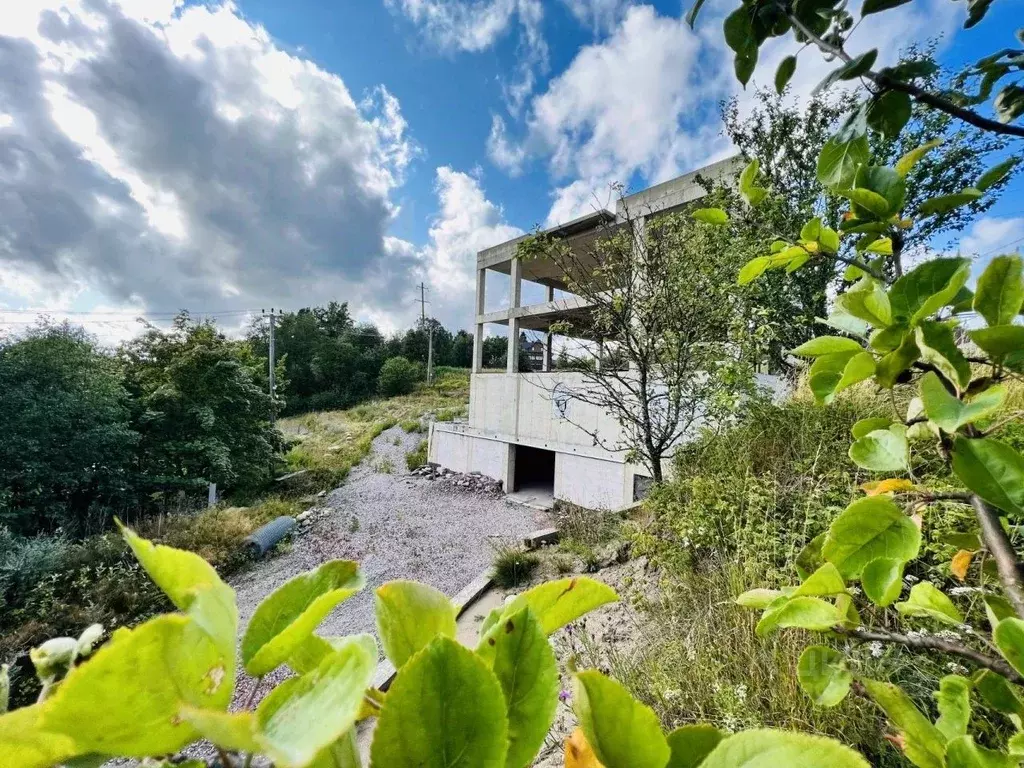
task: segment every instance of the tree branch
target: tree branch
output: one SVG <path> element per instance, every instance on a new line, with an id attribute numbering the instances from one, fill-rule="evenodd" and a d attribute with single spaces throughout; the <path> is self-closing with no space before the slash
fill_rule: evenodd
<path id="1" fill-rule="evenodd" d="M 867 642 L 878 642 L 901 645 L 916 650 L 935 650 L 970 660 L 979 666 L 1001 675 L 1011 682 L 1024 685 L 1024 678 L 1003 659 L 990 656 L 969 647 L 932 635 L 911 635 L 858 628 L 854 629 L 838 626 L 833 629 L 838 634 L 847 636 Z"/>
<path id="2" fill-rule="evenodd" d="M 868 70 L 861 75 L 867 78 L 883 89 L 904 92 L 916 100 L 977 127 L 993 133 L 1024 138 L 1024 127 L 1005 124 L 993 119 L 987 118 L 971 110 L 959 106 L 949 100 L 927 91 L 911 83 L 894 79 L 887 75 Z M 836 57 L 849 64 L 853 59 L 842 47 L 828 43 L 808 28 L 794 14 L 790 13 L 786 16 L 792 24 L 797 29 L 824 53 Z"/>
<path id="3" fill-rule="evenodd" d="M 839 261 L 848 265 L 856 267 L 867 274 L 884 283 L 886 282 L 884 275 L 875 270 L 865 263 L 853 258 L 843 256 L 837 252 L 834 257 Z"/>
<path id="4" fill-rule="evenodd" d="M 977 495 L 972 495 L 971 504 L 975 511 L 981 530 L 984 543 L 996 562 L 1001 583 L 1007 598 L 1013 606 L 1018 616 L 1024 619 L 1024 577 L 1020 562 L 1006 532 L 1003 528 L 997 513 L 991 508 Z"/>

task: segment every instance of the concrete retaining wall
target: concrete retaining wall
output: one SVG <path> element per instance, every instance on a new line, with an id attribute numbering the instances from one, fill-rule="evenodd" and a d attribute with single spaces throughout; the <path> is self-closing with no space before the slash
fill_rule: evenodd
<path id="1" fill-rule="evenodd" d="M 633 471 L 629 465 L 571 454 L 556 453 L 554 497 L 589 509 L 616 510 L 632 501 Z"/>
<path id="2" fill-rule="evenodd" d="M 448 469 L 463 473 L 477 472 L 496 480 L 505 481 L 509 449 L 507 444 L 499 441 L 433 428 L 429 441 L 428 460 Z"/>

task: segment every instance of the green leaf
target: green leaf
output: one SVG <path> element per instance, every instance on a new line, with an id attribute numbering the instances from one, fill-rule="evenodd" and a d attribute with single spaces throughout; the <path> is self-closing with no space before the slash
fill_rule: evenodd
<path id="1" fill-rule="evenodd" d="M 970 260 L 958 258 L 941 258 L 925 262 L 906 274 L 894 283 L 888 294 L 893 317 L 913 325 L 928 317 L 946 305 L 958 292 L 970 276 Z"/>
<path id="2" fill-rule="evenodd" d="M 883 198 L 886 204 L 882 216 L 898 213 L 903 206 L 906 195 L 906 184 L 902 176 L 893 169 L 885 166 L 871 165 L 862 165 L 858 170 L 855 183 L 857 188 L 870 190 Z"/>
<path id="3" fill-rule="evenodd" d="M 887 91 L 872 102 L 868 110 L 867 118 L 869 126 L 891 140 L 896 138 L 909 120 L 912 112 L 912 103 L 909 95 L 898 91 Z M 905 3 L 910 0 L 900 0 Z"/>
<path id="4" fill-rule="evenodd" d="M 833 707 L 842 702 L 848 694 L 854 676 L 847 667 L 845 657 L 834 649 L 823 646 L 810 646 L 801 653 L 797 668 L 798 677 L 801 687 L 818 706 Z"/>
<path id="5" fill-rule="evenodd" d="M 736 602 L 739 606 L 763 610 L 767 608 L 773 601 L 782 595 L 781 591 L 764 588 L 756 588 L 745 592 L 736 597 Z"/>
<path id="6" fill-rule="evenodd" d="M 827 533 L 821 533 L 816 536 L 801 549 L 796 558 L 794 564 L 798 574 L 802 580 L 806 578 L 824 563 L 821 552 Z"/>
<path id="7" fill-rule="evenodd" d="M 319 754 L 309 768 L 362 768 L 362 762 L 356 735 L 356 728 L 351 728 L 336 742 L 328 747 Z"/>
<path id="8" fill-rule="evenodd" d="M 285 582 L 260 603 L 250 621 L 241 644 L 242 659 L 247 673 L 256 677 L 264 675 L 281 665 L 309 637 L 324 618 L 341 602 L 362 589 L 365 583 L 355 562 L 342 560 L 325 562 L 315 570 L 301 574 Z"/>
<path id="9" fill-rule="evenodd" d="M 881 195 L 869 189 L 859 188 L 851 188 L 841 191 L 842 195 L 850 200 L 857 206 L 870 214 L 882 219 L 887 218 L 890 214 L 890 207 L 888 201 Z M 859 215 L 858 218 L 865 218 Z"/>
<path id="10" fill-rule="evenodd" d="M 809 576 L 793 594 L 793 596 L 831 596 L 846 593 L 846 585 L 838 570 L 832 563 L 825 563 Z"/>
<path id="11" fill-rule="evenodd" d="M 940 687 L 935 696 L 939 713 L 939 718 L 934 725 L 947 740 L 952 740 L 966 735 L 971 716 L 970 693 L 971 687 L 971 681 L 964 677 L 957 675 L 947 675 L 940 680 Z"/>
<path id="12" fill-rule="evenodd" d="M 865 0 L 861 8 L 862 17 L 863 16 L 891 9 L 912 1 L 910 0 Z"/>
<path id="13" fill-rule="evenodd" d="M 10 764 L 19 768 L 50 768 L 87 751 L 79 747 L 71 737 L 65 733 L 45 731 L 41 725 L 43 707 L 42 703 L 16 709 L 0 716 L 0 753 Z"/>
<path id="14" fill-rule="evenodd" d="M 376 627 L 386 656 L 398 670 L 413 656 L 438 636 L 455 638 L 457 610 L 444 594 L 429 586 L 411 581 L 392 581 L 376 589 L 375 600 Z"/>
<path id="15" fill-rule="evenodd" d="M 883 429 L 887 430 L 892 424 L 892 419 L 885 417 L 869 417 L 856 422 L 851 429 L 851 434 L 855 439 L 859 439 L 877 430 Z"/>
<path id="16" fill-rule="evenodd" d="M 839 81 L 855 79 L 861 76 L 871 69 L 878 55 L 877 49 L 872 49 L 844 64 L 831 72 L 813 89 L 812 94 L 817 94 Z"/>
<path id="17" fill-rule="evenodd" d="M 870 696 L 879 706 L 904 737 L 904 750 L 907 756 L 913 763 L 921 768 L 944 768 L 945 740 L 941 733 L 915 705 L 903 690 L 892 684 L 866 679 L 860 680 Z"/>
<path id="18" fill-rule="evenodd" d="M 981 747 L 976 744 L 971 736 L 963 735 L 948 742 L 946 754 L 946 768 L 1016 768 L 1019 764 L 1019 760 L 997 751 Z"/>
<path id="19" fill-rule="evenodd" d="M 835 388 L 835 392 L 839 392 L 862 381 L 869 379 L 875 374 L 876 368 L 875 360 L 870 352 L 863 351 L 850 358 L 843 370 L 843 374 Z"/>
<path id="20" fill-rule="evenodd" d="M 957 193 L 933 197 L 924 201 L 918 207 L 918 215 L 927 216 L 946 213 L 958 207 L 972 203 L 981 198 L 983 193 L 975 188 L 967 188 Z"/>
<path id="21" fill-rule="evenodd" d="M 836 301 L 836 307 L 845 312 L 866 321 L 875 327 L 884 328 L 892 323 L 893 315 L 889 296 L 877 281 L 866 277 L 866 282 L 862 281 L 858 286 L 840 295 Z"/>
<path id="22" fill-rule="evenodd" d="M 672 731 L 666 736 L 671 752 L 671 756 L 666 768 L 697 768 L 722 740 L 725 735 L 713 726 L 705 724 L 682 725 Z"/>
<path id="23" fill-rule="evenodd" d="M 965 486 L 987 502 L 1008 513 L 1024 516 L 1024 458 L 1011 446 L 991 438 L 971 439 L 958 435 L 954 444 L 952 467 L 955 473 Z"/>
<path id="24" fill-rule="evenodd" d="M 546 635 L 550 634 L 602 605 L 619 600 L 614 590 L 606 584 L 587 577 L 578 576 L 543 583 L 521 594 L 507 605 L 503 613 L 503 618 L 519 611 L 525 606 L 529 606 L 539 621 Z M 501 626 L 495 626 L 491 631 L 499 631 Z"/>
<path id="25" fill-rule="evenodd" d="M 972 677 L 974 687 L 986 704 L 1004 714 L 1014 716 L 1024 721 L 1024 703 L 1018 695 L 1014 686 L 1009 683 L 1003 676 L 989 670 L 980 670 Z"/>
<path id="26" fill-rule="evenodd" d="M 366 633 L 340 637 L 322 638 L 316 634 L 311 635 L 301 644 L 293 652 L 287 661 L 288 666 L 299 675 L 305 674 L 316 669 L 327 656 L 337 652 L 354 643 L 362 646 L 370 657 L 376 660 L 379 653 L 376 640 L 373 635 Z"/>
<path id="27" fill-rule="evenodd" d="M 759 46 L 755 36 L 750 11 L 746 6 L 741 6 L 727 17 L 724 24 L 724 29 L 726 42 L 735 53 L 734 68 L 737 79 L 745 86 L 749 80 L 756 66 Z"/>
<path id="28" fill-rule="evenodd" d="M 920 357 L 920 352 L 913 333 L 908 333 L 897 349 L 885 355 L 877 362 L 875 378 L 879 385 L 891 389 L 900 379 L 904 372 L 910 368 Z"/>
<path id="29" fill-rule="evenodd" d="M 784 58 L 777 69 L 775 77 L 775 86 L 777 93 L 781 95 L 795 72 L 797 61 L 796 56 L 791 55 Z"/>
<path id="30" fill-rule="evenodd" d="M 864 566 L 861 576 L 861 583 L 867 597 L 875 604 L 881 607 L 888 607 L 901 595 L 904 561 L 899 559 L 882 557 L 871 561 Z"/>
<path id="31" fill-rule="evenodd" d="M 844 614 L 834 605 L 816 597 L 800 596 L 783 600 L 777 605 L 770 606 L 763 615 L 756 628 L 756 634 L 760 637 L 766 636 L 778 628 L 799 628 L 816 631 L 827 631 L 844 620 Z"/>
<path id="32" fill-rule="evenodd" d="M 821 217 L 814 217 L 803 225 L 800 234 L 800 239 L 804 241 L 817 241 L 821 231 L 822 225 Z"/>
<path id="33" fill-rule="evenodd" d="M 739 187 L 741 195 L 748 204 L 752 206 L 756 206 L 763 200 L 768 191 L 755 185 L 760 162 L 755 158 L 746 166 L 739 179 Z"/>
<path id="34" fill-rule="evenodd" d="M 771 259 L 768 257 L 757 257 L 749 261 L 741 269 L 739 273 L 738 280 L 738 285 L 745 285 L 750 283 L 766 271 L 771 264 Z"/>
<path id="35" fill-rule="evenodd" d="M 809 372 L 809 386 L 819 402 L 827 403 L 832 400 L 836 389 L 843 376 L 849 361 L 857 354 L 853 352 L 843 352 L 819 356 L 811 366 Z"/>
<path id="36" fill-rule="evenodd" d="M 840 241 L 839 234 L 833 229 L 829 227 L 822 227 L 818 239 L 819 244 L 823 250 L 832 253 L 838 252 L 840 245 Z"/>
<path id="37" fill-rule="evenodd" d="M 479 657 L 450 638 L 438 637 L 409 661 L 402 669 L 391 686 L 382 706 L 371 746 L 371 768 L 504 768 L 508 729 L 501 686 L 493 673 Z"/>
<path id="38" fill-rule="evenodd" d="M 912 587 L 907 601 L 895 604 L 897 611 L 904 617 L 928 618 L 945 624 L 960 625 L 964 623 L 964 617 L 948 597 L 932 584 L 928 582 L 919 582 Z"/>
<path id="39" fill-rule="evenodd" d="M 974 187 L 983 192 L 1003 180 L 1015 167 L 1018 161 L 1017 158 L 1012 157 L 991 168 L 980 176 Z"/>
<path id="40" fill-rule="evenodd" d="M 1014 609 L 1007 599 L 999 595 L 991 594 L 982 596 L 985 604 L 986 615 L 993 630 L 1003 619 L 1016 616 Z M 970 547 L 971 551 L 976 551 L 981 548 L 980 538 L 978 542 Z"/>
<path id="41" fill-rule="evenodd" d="M 971 378 L 971 367 L 965 356 L 959 350 L 954 335 L 955 320 L 945 323 L 922 320 L 916 331 L 916 341 L 922 359 L 936 368 L 960 391 L 967 387 Z"/>
<path id="42" fill-rule="evenodd" d="M 929 152 L 942 144 L 942 139 L 934 139 L 908 152 L 899 159 L 895 166 L 896 171 L 901 175 L 905 177 L 910 170 Z"/>
<path id="43" fill-rule="evenodd" d="M 819 157 L 817 167 L 817 178 L 824 185 L 833 189 L 849 188 L 852 184 L 857 170 L 860 166 L 868 162 L 870 154 L 867 138 L 862 135 L 845 142 L 837 142 L 833 139 L 829 140 L 825 145 Z"/>
<path id="44" fill-rule="evenodd" d="M 849 457 L 861 468 L 877 472 L 905 471 L 909 466 L 909 446 L 906 436 L 906 428 L 902 425 L 894 425 L 889 428 L 876 430 L 854 442 L 849 449 Z"/>
<path id="45" fill-rule="evenodd" d="M 706 223 L 714 225 L 726 225 L 729 221 L 729 216 L 725 211 L 719 208 L 702 208 L 696 210 L 692 213 L 692 217 L 697 220 Z"/>
<path id="46" fill-rule="evenodd" d="M 180 611 L 190 614 L 215 642 L 227 661 L 228 684 L 233 688 L 234 683 L 238 614 L 234 590 L 221 580 L 215 569 L 202 558 L 194 553 L 161 545 L 154 545 L 117 521 L 123 537 L 140 564 L 154 582 Z M 196 605 L 197 599 L 202 593 L 203 597 L 200 605 Z M 230 691 L 226 697 L 230 701 Z"/>
<path id="47" fill-rule="evenodd" d="M 257 719 L 255 713 L 245 711 L 236 713 L 183 707 L 180 715 L 194 727 L 201 736 L 222 749 L 241 752 L 262 753 L 266 748 L 257 735 Z"/>
<path id="48" fill-rule="evenodd" d="M 657 716 L 650 708 L 635 700 L 623 686 L 595 670 L 588 670 L 575 675 L 573 705 L 581 727 L 597 758 L 607 768 L 664 768 L 670 759 L 670 748 L 661 730 Z"/>
<path id="49" fill-rule="evenodd" d="M 173 753 L 195 739 L 196 731 L 177 715 L 182 707 L 221 708 L 226 705 L 222 691 L 227 690 L 225 662 L 213 640 L 193 621 L 179 614 L 166 614 L 131 629 L 121 629 L 84 664 L 75 668 L 56 690 L 42 714 L 42 726 L 45 730 L 72 733 L 81 754 L 90 753 L 136 757 Z M 138 685 L 139 674 L 145 675 L 146 685 Z"/>
<path id="50" fill-rule="evenodd" d="M 530 764 L 540 748 L 554 720 L 558 701 L 559 677 L 555 656 L 539 622 L 527 606 L 504 621 L 502 630 L 495 635 L 493 670 L 501 685 L 507 706 L 509 727 L 508 736 L 509 743 L 506 768 L 522 768 Z"/>
<path id="51" fill-rule="evenodd" d="M 870 764 L 858 753 L 834 740 L 806 733 L 764 729 L 755 729 L 734 734 L 724 739 L 701 764 L 699 768 L 780 768 L 784 767 L 817 768 L 869 768 Z"/>
<path id="52" fill-rule="evenodd" d="M 853 339 L 835 336 L 821 336 L 806 342 L 793 350 L 791 354 L 807 357 L 819 357 L 823 355 L 845 352 L 858 352 L 862 351 L 861 343 Z"/>
<path id="53" fill-rule="evenodd" d="M 1011 355 L 1020 353 L 1024 348 L 1024 326 L 1014 325 L 1000 325 L 968 331 L 969 337 L 991 357 L 995 362 L 999 362 Z"/>
<path id="54" fill-rule="evenodd" d="M 822 551 L 825 559 L 835 565 L 846 579 L 858 579 L 868 563 L 879 558 L 888 558 L 906 562 L 916 558 L 920 549 L 921 535 L 917 527 L 889 497 L 877 496 L 856 500 L 831 523 Z"/>
<path id="55" fill-rule="evenodd" d="M 1024 674 L 1024 621 L 1012 617 L 1001 620 L 993 632 L 993 639 L 1000 652 L 1004 657 L 1017 672 Z"/>
<path id="56" fill-rule="evenodd" d="M 989 326 L 1010 325 L 1020 311 L 1024 300 L 1024 259 L 1019 255 L 1004 255 L 994 257 L 978 279 L 973 308 L 983 316 Z"/>
<path id="57" fill-rule="evenodd" d="M 314 672 L 292 679 L 274 689 L 262 701 L 256 711 L 257 728 L 260 742 L 265 745 L 265 752 L 279 764 L 298 766 L 306 765 L 354 726 L 361 706 L 364 691 L 371 682 L 376 666 L 376 657 L 371 657 L 361 643 L 352 643 L 340 651 L 327 657 Z M 398 684 L 399 676 L 390 690 L 384 706 Z"/>
<path id="58" fill-rule="evenodd" d="M 928 418 L 947 433 L 953 433 L 963 426 L 977 421 L 997 411 L 1002 405 L 1006 391 L 1002 385 L 994 385 L 976 395 L 967 402 L 963 402 L 949 392 L 934 372 L 929 372 L 921 379 L 920 388 L 922 401 Z"/>

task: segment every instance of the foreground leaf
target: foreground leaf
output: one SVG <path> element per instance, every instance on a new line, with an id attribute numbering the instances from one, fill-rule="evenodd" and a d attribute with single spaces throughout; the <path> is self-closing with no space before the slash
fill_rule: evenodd
<path id="1" fill-rule="evenodd" d="M 604 768 L 597 758 L 582 729 L 577 727 L 566 739 L 564 750 L 564 768 Z"/>
<path id="2" fill-rule="evenodd" d="M 449 638 L 437 637 L 404 666 L 389 690 L 381 709 L 371 748 L 371 768 L 504 768 L 508 728 L 501 685 L 486 664 L 471 651 Z"/>
<path id="3" fill-rule="evenodd" d="M 911 590 L 907 601 L 896 604 L 896 608 L 903 617 L 913 617 L 928 618 L 939 622 L 956 626 L 964 623 L 964 617 L 948 597 L 930 582 L 921 582 L 914 585 Z"/>
<path id="4" fill-rule="evenodd" d="M 562 627 L 601 606 L 619 600 L 616 592 L 606 584 L 587 577 L 579 576 L 547 582 L 534 587 L 521 594 L 503 609 L 502 618 L 507 617 L 529 606 L 539 621 L 546 635 L 553 633 Z M 496 632 L 500 630 L 500 622 L 496 622 L 483 637 L 479 649 L 483 649 Z"/>
<path id="5" fill-rule="evenodd" d="M 818 706 L 832 707 L 841 703 L 848 693 L 854 677 L 847 666 L 845 657 L 834 649 L 823 646 L 810 646 L 802 652 L 797 667 L 798 677 L 801 687 Z"/>
<path id="6" fill-rule="evenodd" d="M 241 650 L 246 671 L 253 676 L 262 676 L 278 667 L 309 637 L 320 623 L 336 605 L 362 589 L 364 581 L 355 562 L 336 560 L 325 563 L 313 571 L 301 574 L 287 581 L 262 601 L 251 618 L 242 641 Z"/>
<path id="7" fill-rule="evenodd" d="M 948 741 L 966 735 L 971 716 L 970 696 L 971 684 L 970 680 L 960 675 L 947 675 L 940 680 L 940 688 L 935 695 L 939 713 L 939 717 L 935 724 L 937 728 Z"/>
<path id="8" fill-rule="evenodd" d="M 1012 758 L 1004 753 L 978 746 L 974 741 L 972 737 L 964 735 L 953 740 L 947 745 L 946 768 L 1016 768 L 1019 764 L 1019 758 Z"/>
<path id="9" fill-rule="evenodd" d="M 576 674 L 574 681 L 574 709 L 588 741 L 600 762 L 608 768 L 664 768 L 670 757 L 670 749 L 654 712 L 633 698 L 623 686 L 593 669 Z"/>
<path id="10" fill-rule="evenodd" d="M 902 582 L 904 562 L 898 559 L 890 558 L 879 558 L 866 563 L 861 575 L 861 583 L 865 593 L 872 602 L 881 607 L 886 607 L 892 604 L 899 596 L 902 590 Z"/>
<path id="11" fill-rule="evenodd" d="M 965 486 L 987 502 L 1008 513 L 1019 515 L 1024 514 L 1024 458 L 1009 445 L 993 439 L 972 439 L 957 436 L 954 445 L 952 466 L 955 473 Z"/>
<path id="12" fill-rule="evenodd" d="M 1012 617 L 1000 620 L 993 633 L 993 640 L 1006 660 L 1019 672 L 1024 674 L 1024 620 Z"/>
<path id="13" fill-rule="evenodd" d="M 724 734 L 713 726 L 705 724 L 696 724 L 678 727 L 668 734 L 667 739 L 671 752 L 671 756 L 666 768 L 697 768 L 702 762 L 724 738 Z"/>
<path id="14" fill-rule="evenodd" d="M 951 300 L 966 282 L 970 274 L 970 260 L 961 258 L 941 258 L 928 261 L 915 268 L 896 281 L 889 291 L 889 298 L 894 318 L 908 322 L 912 326 L 939 310 Z"/>
<path id="15" fill-rule="evenodd" d="M 766 636 L 778 628 L 800 628 L 815 631 L 826 631 L 843 622 L 845 615 L 837 606 L 816 597 L 799 596 L 782 601 L 778 605 L 768 608 L 756 628 L 756 634 L 760 637 Z"/>
<path id="16" fill-rule="evenodd" d="M 1002 255 L 992 259 L 978 280 L 972 307 L 983 316 L 989 326 L 1010 325 L 1020 311 L 1024 300 L 1024 259 L 1019 255 Z"/>
<path id="17" fill-rule="evenodd" d="M 848 453 L 851 459 L 860 467 L 872 471 L 883 472 L 903 471 L 909 468 L 909 446 L 906 436 L 906 428 L 902 425 L 894 425 L 890 428 L 876 430 L 855 441 L 851 446 Z"/>
<path id="18" fill-rule="evenodd" d="M 400 669 L 408 660 L 438 636 L 453 638 L 456 633 L 456 608 L 444 594 L 429 586 L 411 581 L 393 581 L 380 586 L 375 592 L 375 612 L 377 629 L 386 655 L 396 669 Z"/>
<path id="19" fill-rule="evenodd" d="M 944 768 L 945 740 L 941 733 L 917 707 L 902 689 L 895 685 L 867 679 L 860 681 L 868 693 L 902 734 L 904 741 L 904 750 L 908 758 L 919 768 Z"/>
<path id="20" fill-rule="evenodd" d="M 948 391 L 936 374 L 930 371 L 921 379 L 920 388 L 922 401 L 928 418 L 947 433 L 954 433 L 961 427 L 990 415 L 1000 409 L 1005 396 L 1005 388 L 1001 385 L 995 385 L 978 394 L 967 402 L 963 402 Z"/>
<path id="21" fill-rule="evenodd" d="M 89 750 L 79 746 L 71 736 L 65 733 L 47 731 L 43 729 L 41 721 L 44 704 L 36 704 L 31 706 L 16 709 L 0 716 L 0 753 L 9 764 L 21 768 L 49 768 L 77 755 L 83 754 Z"/>
<path id="22" fill-rule="evenodd" d="M 779 768 L 786 766 L 805 768 L 869 768 L 869 763 L 857 752 L 834 740 L 805 733 L 760 729 L 741 732 L 727 737 L 714 749 L 704 762 L 700 763 L 700 768 Z"/>
<path id="23" fill-rule="evenodd" d="M 540 748 L 555 718 L 558 699 L 559 676 L 555 655 L 539 622 L 530 609 L 526 607 L 503 621 L 502 629 L 495 637 L 493 670 L 501 685 L 506 700 L 509 728 L 506 768 L 521 768 L 530 764 Z"/>
<path id="24" fill-rule="evenodd" d="M 868 497 L 854 502 L 832 523 L 822 550 L 824 558 L 835 565 L 846 579 L 859 579 L 865 566 L 874 559 L 885 558 L 906 562 L 916 558 L 920 547 L 921 535 L 916 525 L 888 497 Z"/>

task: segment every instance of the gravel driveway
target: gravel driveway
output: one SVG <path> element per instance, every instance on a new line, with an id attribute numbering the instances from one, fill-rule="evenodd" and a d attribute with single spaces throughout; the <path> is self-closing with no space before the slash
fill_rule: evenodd
<path id="1" fill-rule="evenodd" d="M 396 579 L 411 579 L 427 583 L 452 597 L 491 563 L 495 554 L 490 541 L 513 543 L 531 531 L 550 525 L 544 514 L 497 498 L 406 474 L 405 453 L 417 447 L 423 435 L 392 427 L 373 441 L 373 452 L 352 470 L 344 485 L 321 501 L 322 510 L 309 530 L 294 540 L 290 550 L 235 576 L 231 582 L 237 593 L 241 628 L 245 626 L 261 599 L 292 576 L 335 558 L 359 561 L 367 581 L 366 589 L 339 605 L 322 623 L 318 632 L 326 637 L 374 631 L 373 592 L 382 583 Z M 251 683 L 240 679 L 236 698 L 247 698 Z M 288 674 L 283 667 L 267 679 L 281 678 Z M 393 472 L 378 471 L 389 463 Z M 263 694 L 272 686 L 263 684 Z"/>

